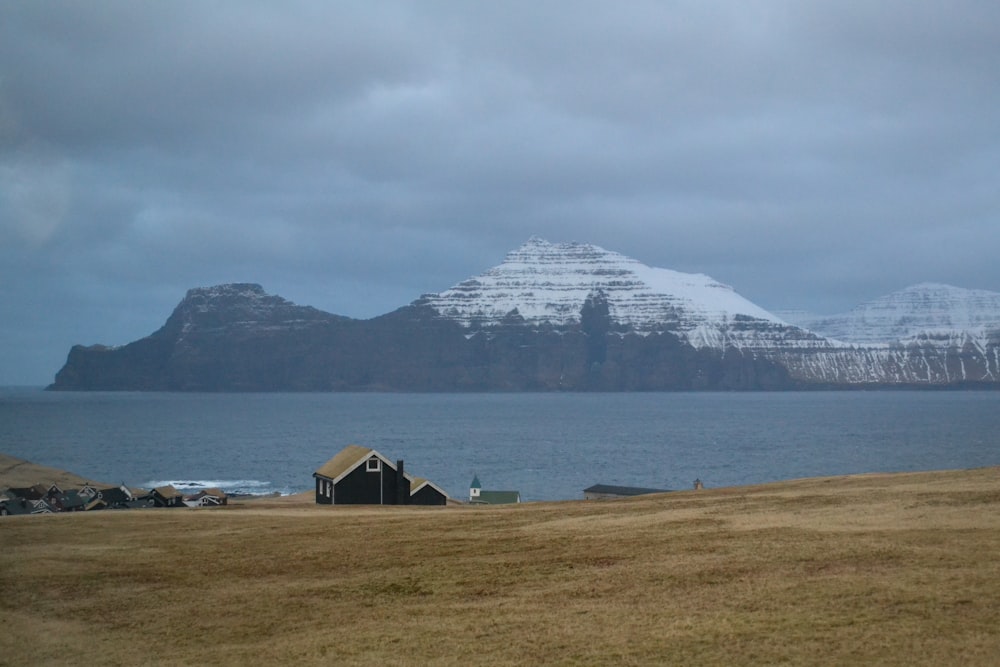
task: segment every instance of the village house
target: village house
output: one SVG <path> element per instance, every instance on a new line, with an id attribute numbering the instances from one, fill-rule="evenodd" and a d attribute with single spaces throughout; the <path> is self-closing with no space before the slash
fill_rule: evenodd
<path id="1" fill-rule="evenodd" d="M 162 486 L 154 488 L 151 493 L 155 507 L 179 507 L 184 506 L 183 498 L 183 494 L 171 485 Z"/>
<path id="2" fill-rule="evenodd" d="M 519 491 L 509 491 L 483 490 L 477 475 L 475 475 L 470 485 L 469 500 L 469 504 L 487 504 L 491 505 L 520 503 L 521 499 Z"/>
<path id="3" fill-rule="evenodd" d="M 107 507 L 115 507 L 124 506 L 135 498 L 133 494 L 125 485 L 117 487 L 111 487 L 98 490 L 96 496 L 106 503 Z"/>
<path id="4" fill-rule="evenodd" d="M 172 486 L 159 487 L 150 492 L 130 489 L 123 484 L 116 487 L 100 488 L 88 482 L 79 489 L 63 489 L 55 484 L 48 486 L 38 484 L 28 487 L 14 487 L 0 493 L 0 515 L 37 514 L 61 512 L 91 511 L 105 509 L 142 509 L 156 507 L 205 507 L 227 505 L 228 496 L 221 489 L 205 489 L 192 496 L 185 497 Z"/>
<path id="5" fill-rule="evenodd" d="M 102 509 L 104 505 L 103 501 L 95 495 L 83 493 L 82 490 L 67 490 L 58 497 L 54 499 L 53 504 L 57 511 L 67 512 L 72 511 L 86 511 L 94 509 Z"/>
<path id="6" fill-rule="evenodd" d="M 448 498 L 447 494 L 439 487 L 426 479 L 412 477 L 405 472 L 403 460 L 398 460 L 395 464 L 374 449 L 353 445 L 349 445 L 313 473 L 315 481 L 315 499 L 317 504 L 425 505 L 446 505 Z"/>
<path id="7" fill-rule="evenodd" d="M 56 511 L 45 499 L 30 499 L 23 497 L 11 497 L 12 494 L 0 497 L 0 516 L 30 514 L 49 514 Z"/>
<path id="8" fill-rule="evenodd" d="M 228 505 L 228 496 L 221 489 L 215 488 L 207 488 L 199 491 L 195 494 L 184 499 L 184 504 L 189 507 L 210 507 Z"/>
<path id="9" fill-rule="evenodd" d="M 48 494 L 51 487 L 39 484 L 28 487 L 12 487 L 7 490 L 6 495 L 12 499 L 37 500 L 44 499 Z"/>

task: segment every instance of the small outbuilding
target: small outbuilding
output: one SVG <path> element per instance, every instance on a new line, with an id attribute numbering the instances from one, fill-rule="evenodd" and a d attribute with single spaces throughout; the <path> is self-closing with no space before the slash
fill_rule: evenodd
<path id="1" fill-rule="evenodd" d="M 410 505 L 446 505 L 449 497 L 445 491 L 430 481 L 423 478 L 414 477 L 411 481 Z"/>
<path id="2" fill-rule="evenodd" d="M 596 484 L 584 490 L 584 499 L 588 500 L 633 497 L 635 496 L 668 492 L 668 489 L 663 489 L 636 487 L 619 486 L 602 484 Z"/>

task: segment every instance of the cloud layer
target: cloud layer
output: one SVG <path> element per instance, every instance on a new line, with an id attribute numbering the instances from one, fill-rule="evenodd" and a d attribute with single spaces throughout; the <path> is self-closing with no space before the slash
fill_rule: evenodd
<path id="1" fill-rule="evenodd" d="M 924 279 L 1000 291 L 999 247 L 1000 83 L 1000 4 L 984 2 L 650 2 L 372 3 L 34 2 L 16 0 L 0 6 L 0 383 L 47 383 L 72 343 L 125 343 L 155 330 L 189 286 L 251 280 L 294 301 L 357 317 L 375 316 L 490 267 L 531 235 L 596 243 L 654 265 L 710 274 L 768 309 L 799 308 L 831 313 Z"/>

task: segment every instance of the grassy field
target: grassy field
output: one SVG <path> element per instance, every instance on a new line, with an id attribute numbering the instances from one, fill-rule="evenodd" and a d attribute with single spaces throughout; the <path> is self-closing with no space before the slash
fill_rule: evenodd
<path id="1" fill-rule="evenodd" d="M 251 501 L 220 509 L 116 511 L 0 519 L 0 664 L 205 665 L 255 664 L 470 665 L 822 664 L 993 665 L 1000 663 L 1000 468 L 965 471 L 805 480 L 762 486 L 672 493 L 627 500 L 527 504 L 519 507 L 375 508 L 317 507 L 307 497 Z"/>

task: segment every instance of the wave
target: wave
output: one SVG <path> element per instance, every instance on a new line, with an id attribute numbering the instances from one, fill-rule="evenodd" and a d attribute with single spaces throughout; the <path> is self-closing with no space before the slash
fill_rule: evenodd
<path id="1" fill-rule="evenodd" d="M 215 488 L 220 489 L 230 495 L 287 495 L 293 492 L 289 489 L 277 489 L 271 482 L 258 480 L 152 480 L 143 485 L 149 488 L 154 488 L 162 486 L 172 486 L 182 493 L 192 494 L 204 489 Z"/>

